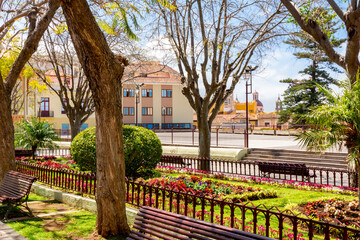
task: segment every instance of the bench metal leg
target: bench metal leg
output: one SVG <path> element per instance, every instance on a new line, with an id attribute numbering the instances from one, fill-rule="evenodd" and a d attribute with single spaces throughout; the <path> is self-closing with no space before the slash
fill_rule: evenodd
<path id="1" fill-rule="evenodd" d="M 4 219 L 3 217 L 3 221 L 4 221 L 8 220 L 8 216 L 11 211 L 14 207 L 14 205 L 10 204 L 7 205 L 9 208 L 5 214 Z"/>
<path id="2" fill-rule="evenodd" d="M 34 215 L 30 208 L 29 207 L 27 203 L 27 200 L 25 203 L 25 207 L 28 211 L 30 213 L 30 217 L 34 217 Z"/>

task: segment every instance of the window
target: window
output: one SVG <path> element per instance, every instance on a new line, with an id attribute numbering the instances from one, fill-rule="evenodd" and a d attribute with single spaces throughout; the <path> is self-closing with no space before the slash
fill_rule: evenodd
<path id="1" fill-rule="evenodd" d="M 134 97 L 134 89 L 124 89 L 124 97 Z"/>
<path id="2" fill-rule="evenodd" d="M 42 97 L 41 100 L 41 111 L 49 111 L 49 98 L 47 97 Z"/>
<path id="3" fill-rule="evenodd" d="M 152 97 L 152 89 L 142 89 L 142 97 Z"/>
<path id="4" fill-rule="evenodd" d="M 164 112 L 162 109 L 162 115 L 165 116 L 163 115 L 171 116 L 172 114 L 172 108 L 170 107 L 166 107 L 166 109 Z"/>
<path id="5" fill-rule="evenodd" d="M 69 135 L 70 133 L 70 129 L 69 124 L 62 124 L 61 135 Z"/>
<path id="6" fill-rule="evenodd" d="M 162 97 L 170 97 L 168 98 L 172 97 L 172 90 L 170 90 L 162 89 Z"/>
<path id="7" fill-rule="evenodd" d="M 129 115 L 134 115 L 134 107 L 130 107 L 129 110 Z"/>
<path id="8" fill-rule="evenodd" d="M 123 115 L 134 115 L 134 107 L 124 107 L 123 110 Z"/>
<path id="9" fill-rule="evenodd" d="M 145 115 L 150 116 L 152 115 L 152 108 L 150 107 L 143 107 L 142 110 L 142 115 L 143 115 L 147 116 Z"/>

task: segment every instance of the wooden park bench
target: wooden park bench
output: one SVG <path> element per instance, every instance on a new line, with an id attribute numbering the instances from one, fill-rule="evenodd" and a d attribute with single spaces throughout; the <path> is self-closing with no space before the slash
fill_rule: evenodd
<path id="1" fill-rule="evenodd" d="M 20 149 L 16 149 L 15 152 L 15 157 L 32 157 L 32 150 L 26 150 Z"/>
<path id="2" fill-rule="evenodd" d="M 152 240 L 159 239 L 197 239 L 208 240 L 206 239 L 231 240 L 239 239 L 244 240 L 253 240 L 257 239 L 262 240 L 267 240 L 272 238 L 266 237 L 215 224 L 214 224 L 199 220 L 153 208 L 147 207 L 143 207 L 139 211 L 135 220 L 133 229 L 127 239 L 130 240 L 134 239 L 138 240 L 143 239 L 148 239 Z"/>
<path id="3" fill-rule="evenodd" d="M 256 162 L 263 177 L 270 177 L 271 172 L 272 173 L 276 174 L 295 175 L 302 176 L 306 179 L 304 180 L 309 180 L 310 177 L 316 177 L 316 175 L 310 175 L 309 168 L 303 163 L 292 163 L 276 162 L 262 161 L 258 161 Z"/>
<path id="4" fill-rule="evenodd" d="M 27 202 L 31 187 L 33 182 L 38 178 L 14 171 L 8 171 L 0 185 L 0 203 L 5 204 L 9 207 L 3 219 L 3 220 L 7 220 L 9 214 L 13 208 L 21 205 L 25 202 L 25 207 L 29 212 L 31 217 L 33 214 L 31 210 L 28 206 Z"/>
<path id="5" fill-rule="evenodd" d="M 160 163 L 168 163 L 174 165 L 181 165 L 183 167 L 188 167 L 192 164 L 190 163 L 186 163 L 183 158 L 182 156 L 176 156 L 166 155 L 162 155 L 162 157 L 160 161 Z"/>

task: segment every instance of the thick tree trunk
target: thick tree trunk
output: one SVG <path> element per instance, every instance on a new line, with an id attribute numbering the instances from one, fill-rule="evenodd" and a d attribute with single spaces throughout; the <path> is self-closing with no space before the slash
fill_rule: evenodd
<path id="1" fill-rule="evenodd" d="M 0 144 L 0 181 L 2 180 L 6 172 L 10 170 L 15 170 L 16 167 L 15 162 L 15 157 L 14 136 L 14 128 L 11 113 L 11 107 L 10 100 L 9 96 L 5 92 L 5 90 L 3 82 L 1 82 L 0 85 Z M 0 82 L 2 80 L 0 77 Z"/>
<path id="2" fill-rule="evenodd" d="M 81 119 L 79 119 L 75 117 L 74 121 L 70 120 L 71 136 L 71 140 L 73 140 L 76 135 L 80 133 L 82 122 L 81 124 Z"/>
<path id="3" fill-rule="evenodd" d="M 32 159 L 35 160 L 35 155 L 37 148 L 37 146 L 32 146 Z"/>
<path id="4" fill-rule="evenodd" d="M 203 117 L 198 117 L 198 121 L 199 141 L 199 157 L 202 158 L 206 159 L 210 159 L 210 155 L 211 137 L 211 133 L 209 124 L 207 120 L 207 116 Z M 199 162 L 199 169 L 206 171 L 210 171 L 210 165 L 209 161 L 204 160 Z"/>
<path id="5" fill-rule="evenodd" d="M 38 44 L 44 32 L 47 28 L 60 4 L 57 0 L 50 0 L 48 11 L 41 18 L 35 29 L 30 29 L 28 36 L 19 55 L 13 64 L 10 71 L 6 77 L 5 82 L 0 76 L 0 179 L 1 181 L 8 170 L 16 168 L 15 161 L 14 133 L 14 129 L 11 112 L 11 102 L 10 98 L 12 91 L 15 86 L 21 71 L 32 55 L 37 50 Z"/>
<path id="6" fill-rule="evenodd" d="M 63 0 L 62 6 L 68 27 L 78 56 L 90 84 L 94 99 L 96 114 L 96 134 L 97 156 L 97 193 L 96 197 L 97 205 L 97 230 L 100 235 L 104 236 L 126 234 L 130 231 L 126 218 L 125 197 L 126 190 L 125 185 L 125 165 L 123 148 L 121 98 L 121 80 L 123 73 L 124 67 L 117 59 L 108 47 L 104 36 L 96 22 L 88 5 L 86 0 Z"/>

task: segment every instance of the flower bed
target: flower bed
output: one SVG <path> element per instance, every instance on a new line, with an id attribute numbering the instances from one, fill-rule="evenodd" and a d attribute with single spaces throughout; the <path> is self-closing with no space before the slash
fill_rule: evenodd
<path id="1" fill-rule="evenodd" d="M 335 193 L 346 195 L 357 195 L 358 188 L 346 187 L 335 187 L 331 185 L 311 183 L 307 182 L 299 182 L 292 180 L 276 180 L 268 178 L 243 176 L 241 175 L 217 173 L 211 173 L 206 171 L 193 169 L 189 168 L 177 168 L 169 166 L 157 166 L 156 170 L 168 173 L 173 173 L 188 174 L 205 177 L 218 179 L 225 180 L 229 180 L 239 182 L 249 183 L 266 184 L 270 185 L 301 190 L 309 190 L 322 192 Z"/>
<path id="2" fill-rule="evenodd" d="M 231 200 L 234 202 L 263 199 L 268 198 L 273 198 L 277 197 L 276 191 L 272 190 L 264 190 L 260 188 L 249 187 L 243 186 L 239 184 L 234 185 L 234 184 L 220 182 L 211 180 L 212 179 L 203 180 L 202 177 L 194 176 L 187 177 L 181 176 L 177 178 L 171 177 L 166 177 L 151 179 L 144 182 L 152 186 L 165 188 L 169 188 L 173 190 L 178 191 L 189 193 L 199 196 L 204 196 L 213 198 L 217 198 Z M 141 178 L 139 181 L 143 181 Z"/>
<path id="3" fill-rule="evenodd" d="M 356 201 L 348 202 L 340 200 L 334 199 L 326 200 L 310 202 L 305 205 L 299 207 L 299 211 L 305 214 L 310 217 L 317 219 L 326 221 L 330 223 L 337 224 L 342 224 L 348 226 L 360 227 L 360 216 L 359 203 Z"/>
<path id="4" fill-rule="evenodd" d="M 18 157 L 14 160 L 18 161 L 22 161 L 24 162 L 37 164 L 44 167 L 49 167 L 59 169 L 66 169 L 78 171 L 79 169 L 75 161 L 70 157 L 63 157 L 47 156 L 43 156 L 41 157 L 36 157 L 36 159 L 34 159 L 26 157 Z"/>

